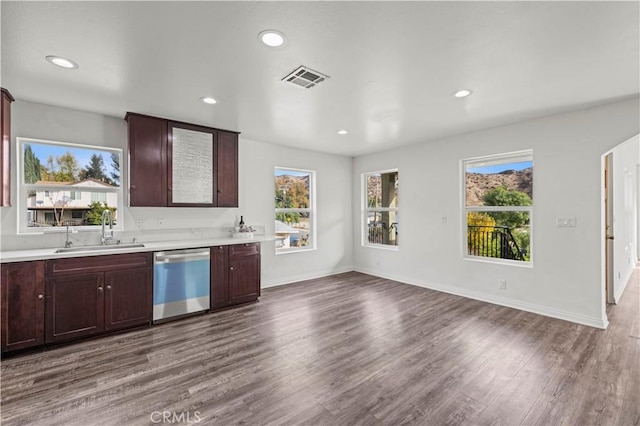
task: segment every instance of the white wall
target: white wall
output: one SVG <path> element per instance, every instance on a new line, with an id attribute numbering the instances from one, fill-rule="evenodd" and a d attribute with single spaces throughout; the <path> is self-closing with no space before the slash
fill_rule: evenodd
<path id="1" fill-rule="evenodd" d="M 264 225 L 267 234 L 274 234 L 274 166 L 280 166 L 315 170 L 317 179 L 317 216 L 318 250 L 275 256 L 274 242 L 262 243 L 263 286 L 271 285 L 352 270 L 351 173 L 351 158 L 277 146 L 244 139 L 241 134 L 239 146 L 239 208 L 124 208 L 124 230 L 116 238 L 129 238 L 134 236 L 142 241 L 173 238 L 184 235 L 197 237 L 203 228 L 214 229 L 222 233 L 236 225 L 241 214 L 248 225 Z M 119 148 L 127 155 L 127 128 L 124 119 L 17 100 L 12 106 L 12 207 L 0 209 L 1 219 L 1 250 L 10 250 L 61 246 L 65 239 L 64 233 L 29 235 L 17 235 L 16 162 L 15 137 L 25 137 Z M 99 232 L 85 232 L 72 236 L 81 243 L 99 243 Z M 123 186 L 128 187 L 126 164 L 123 164 Z M 143 230 L 135 229 L 138 220 L 144 220 Z M 159 227 L 158 218 L 163 218 L 163 225 Z"/>
<path id="2" fill-rule="evenodd" d="M 263 285 L 268 286 L 354 269 L 393 279 L 600 327 L 606 326 L 602 281 L 601 155 L 640 132 L 638 98 L 586 110 L 562 114 L 365 156 L 354 159 L 266 144 L 240 138 L 240 207 L 224 209 L 152 208 L 125 208 L 125 235 L 160 238 L 201 227 L 230 229 L 242 214 L 248 224 L 265 224 L 267 233 L 273 233 L 273 168 L 277 166 L 317 170 L 318 249 L 314 251 L 275 256 L 273 243 L 263 244 Z M 533 267 L 508 266 L 462 259 L 460 180 L 460 159 L 532 148 L 534 153 Z M 15 148 L 15 136 L 29 137 L 122 148 L 126 153 L 126 124 L 122 119 L 21 101 L 13 104 L 12 124 Z M 400 175 L 400 250 L 390 251 L 360 247 L 360 173 L 398 167 Z M 13 207 L 1 209 L 2 250 L 61 246 L 65 235 L 16 235 L 16 198 Z M 576 228 L 556 228 L 556 216 L 576 216 Z M 135 229 L 135 221 L 145 219 L 146 233 Z M 507 290 L 500 290 L 498 282 L 501 278 L 507 281 Z M 79 238 L 98 241 L 97 232 Z M 164 218 L 164 227 L 158 228 L 157 218 Z M 15 195 L 16 175 L 13 169 L 13 190 Z"/>
<path id="3" fill-rule="evenodd" d="M 636 252 L 637 244 L 639 220 L 638 211 L 638 167 L 640 163 L 640 135 L 636 135 L 612 150 L 613 158 L 613 234 L 615 238 L 613 242 L 613 286 L 614 302 L 618 303 L 634 269 L 638 256 Z"/>
<path id="4" fill-rule="evenodd" d="M 601 226 L 601 155 L 640 131 L 638 98 L 595 108 L 547 117 L 356 158 L 353 169 L 353 193 L 361 194 L 360 175 L 364 172 L 393 168 L 399 168 L 400 249 L 395 251 L 364 247 L 358 243 L 354 247 L 354 261 L 357 270 L 410 283 L 600 327 L 606 326 L 601 268 L 602 231 Z M 533 258 L 532 267 L 503 265 L 462 259 L 461 175 L 459 165 L 461 159 L 533 148 L 534 163 Z M 353 202 L 354 240 L 360 242 L 360 201 L 357 195 Z M 556 228 L 555 223 L 556 216 L 576 216 L 578 225 L 573 228 Z M 498 282 L 503 279 L 507 281 L 507 290 L 500 290 Z"/>

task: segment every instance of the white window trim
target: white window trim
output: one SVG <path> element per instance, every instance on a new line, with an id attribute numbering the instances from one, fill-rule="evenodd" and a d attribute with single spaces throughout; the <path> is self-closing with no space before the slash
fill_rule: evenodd
<path id="1" fill-rule="evenodd" d="M 461 255 L 464 260 L 476 262 L 496 264 L 529 268 L 533 268 L 534 264 L 534 209 L 535 203 L 531 206 L 478 206 L 466 207 L 466 169 L 468 164 L 479 163 L 486 163 L 484 164 L 477 164 L 476 166 L 503 164 L 507 161 L 516 161 L 519 159 L 525 159 L 534 161 L 533 150 L 524 150 L 464 159 L 460 161 L 461 191 Z M 503 211 L 513 211 L 528 212 L 530 221 L 529 247 L 530 253 L 530 257 L 529 261 L 525 261 L 504 259 L 481 256 L 476 256 L 468 254 L 467 243 L 467 219 L 468 213 L 475 211 L 480 212 Z"/>
<path id="2" fill-rule="evenodd" d="M 46 185 L 24 184 L 23 153 L 23 145 L 32 143 L 37 144 L 45 144 L 59 146 L 66 146 L 73 148 L 96 149 L 102 151 L 114 152 L 120 155 L 120 164 L 123 165 L 123 150 L 118 148 L 55 141 L 23 137 L 16 137 L 16 154 L 17 158 L 16 163 L 17 167 L 16 176 L 18 182 L 16 186 L 17 190 L 16 198 L 17 208 L 17 234 L 32 234 L 57 233 L 66 232 L 66 227 L 28 227 L 26 222 L 27 214 L 26 199 L 23 199 L 23 194 L 27 194 L 31 190 L 42 189 L 54 192 L 61 192 L 61 187 L 53 185 Z M 117 223 L 112 228 L 117 231 L 122 231 L 124 228 L 124 209 L 122 171 L 122 166 L 120 172 L 120 186 L 114 189 L 106 188 L 91 188 L 91 192 L 117 193 L 118 199 L 117 211 L 121 213 L 118 217 Z M 74 230 L 95 232 L 101 225 L 85 225 L 83 226 L 74 226 Z M 82 190 L 71 189 L 63 192 L 87 192 Z"/>
<path id="3" fill-rule="evenodd" d="M 386 207 L 372 208 L 368 207 L 367 196 L 367 187 L 366 176 L 372 174 L 383 174 L 395 172 L 399 174 L 399 168 L 389 168 L 391 169 L 375 170 L 361 173 L 361 193 L 360 197 L 361 201 L 361 247 L 392 251 L 399 251 L 401 246 L 397 245 L 376 244 L 368 242 L 368 232 L 367 217 L 369 212 L 395 212 L 398 216 L 399 212 L 399 208 L 384 208 Z M 398 197 L 401 192 L 400 186 L 398 189 Z"/>
<path id="4" fill-rule="evenodd" d="M 281 249 L 275 248 L 275 255 L 285 255 L 304 252 L 313 251 L 317 250 L 317 224 L 316 201 L 316 171 L 312 170 L 280 166 L 275 166 L 273 171 L 280 170 L 309 173 L 310 179 L 309 185 L 310 197 L 310 207 L 302 209 L 298 208 L 274 208 L 274 213 L 284 213 L 288 212 L 309 213 L 310 217 L 310 225 L 311 245 L 300 247 L 293 247 L 286 249 Z"/>

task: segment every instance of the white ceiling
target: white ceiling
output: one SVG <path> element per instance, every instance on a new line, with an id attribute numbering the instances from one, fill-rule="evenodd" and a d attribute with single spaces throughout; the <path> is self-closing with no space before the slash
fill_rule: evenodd
<path id="1" fill-rule="evenodd" d="M 130 111 L 239 131 L 248 139 L 346 155 L 359 155 L 629 97 L 639 95 L 640 33 L 639 2 L 78 2 L 1 2 L 1 84 L 19 99 L 122 117 Z M 331 79 L 307 90 L 280 82 L 281 78 L 301 64 L 330 75 Z M 273 50 L 262 45 L 256 36 L 264 29 L 278 29 L 288 37 L 285 46 Z M 60 55 L 78 62 L 79 70 L 62 70 L 44 61 L 46 55 Z M 451 94 L 461 88 L 473 89 L 473 96 L 456 100 Z M 211 95 L 219 101 L 215 106 L 203 104 L 198 98 Z M 335 132 L 346 128 L 350 133 L 342 136 Z"/>

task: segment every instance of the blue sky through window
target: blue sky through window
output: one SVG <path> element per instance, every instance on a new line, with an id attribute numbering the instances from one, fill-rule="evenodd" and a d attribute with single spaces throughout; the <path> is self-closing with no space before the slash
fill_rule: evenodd
<path id="1" fill-rule="evenodd" d="M 75 157 L 81 170 L 91 163 L 90 162 L 91 157 L 93 154 L 102 155 L 103 161 L 106 171 L 106 176 L 111 176 L 111 173 L 115 171 L 111 163 L 111 153 L 114 151 L 108 151 L 97 148 L 81 148 L 64 145 L 55 145 L 43 143 L 32 142 L 28 142 L 23 145 L 23 155 L 27 145 L 31 146 L 31 148 L 34 154 L 40 161 L 41 165 L 46 167 L 49 156 L 55 158 L 69 152 Z"/>
<path id="2" fill-rule="evenodd" d="M 520 171 L 529 168 L 533 166 L 533 161 L 526 161 L 524 162 L 518 162 L 508 163 L 493 165 L 478 167 L 471 168 L 467 168 L 466 172 L 469 173 L 492 174 L 499 173 L 508 170 Z"/>

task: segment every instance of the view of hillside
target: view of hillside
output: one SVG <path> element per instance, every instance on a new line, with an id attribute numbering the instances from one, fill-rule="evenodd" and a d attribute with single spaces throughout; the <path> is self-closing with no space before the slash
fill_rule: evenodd
<path id="1" fill-rule="evenodd" d="M 467 239 L 468 253 L 475 256 L 491 257 L 514 260 L 526 261 L 530 260 L 530 212 L 526 207 L 532 205 L 533 185 L 533 167 L 518 168 L 506 163 L 501 169 L 492 166 L 468 170 L 465 175 L 466 199 L 467 208 L 491 206 L 493 210 L 469 210 L 467 214 Z M 498 206 L 522 207 L 522 210 L 502 210 Z"/>
<path id="2" fill-rule="evenodd" d="M 504 187 L 508 190 L 514 190 L 526 193 L 532 200 L 533 180 L 532 182 L 533 169 L 530 167 L 519 171 L 511 170 L 507 170 L 497 173 L 466 173 L 466 206 L 480 206 L 484 205 L 483 196 L 488 191 L 500 187 Z"/>

